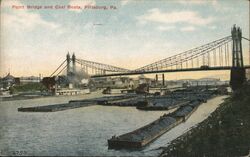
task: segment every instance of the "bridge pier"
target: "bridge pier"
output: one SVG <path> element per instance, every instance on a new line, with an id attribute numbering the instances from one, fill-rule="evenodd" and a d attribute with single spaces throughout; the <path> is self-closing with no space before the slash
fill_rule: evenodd
<path id="1" fill-rule="evenodd" d="M 245 68 L 233 68 L 231 69 L 230 80 L 230 84 L 232 88 L 234 91 L 242 87 L 242 86 L 246 79 L 246 73 Z"/>

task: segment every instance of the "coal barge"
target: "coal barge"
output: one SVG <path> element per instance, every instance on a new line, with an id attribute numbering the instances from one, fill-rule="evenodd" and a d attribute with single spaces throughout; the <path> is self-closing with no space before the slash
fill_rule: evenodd
<path id="1" fill-rule="evenodd" d="M 158 119 L 149 124 L 131 132 L 118 136 L 114 136 L 110 139 L 108 139 L 108 147 L 111 149 L 120 149 L 125 148 L 127 149 L 140 148 L 145 146 L 156 139 L 157 138 L 177 125 L 187 120 L 191 115 L 198 107 L 202 102 L 203 101 L 193 100 L 195 101 L 191 101 L 188 105 L 182 106 L 178 109 L 172 113 L 165 115 L 167 114 L 165 114 Z"/>
<path id="2" fill-rule="evenodd" d="M 67 102 L 69 103 L 57 104 L 42 106 L 26 107 L 22 107 L 18 108 L 18 111 L 21 112 L 53 112 L 66 110 L 70 109 L 74 109 L 77 108 L 90 106 L 100 104 L 105 104 L 110 101 L 114 101 L 128 99 L 136 97 L 133 95 L 122 95 L 120 96 L 110 96 L 97 98 L 80 100 L 74 100 Z"/>

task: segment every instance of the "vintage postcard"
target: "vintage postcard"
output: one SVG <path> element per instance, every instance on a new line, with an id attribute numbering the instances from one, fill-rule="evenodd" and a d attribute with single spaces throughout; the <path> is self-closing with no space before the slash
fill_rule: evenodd
<path id="1" fill-rule="evenodd" d="M 0 87 L 0 156 L 134 156 L 185 157 L 189 156 L 234 157 L 250 156 L 250 68 L 249 13 L 250 4 L 248 0 L 1 0 L 1 8 Z"/>

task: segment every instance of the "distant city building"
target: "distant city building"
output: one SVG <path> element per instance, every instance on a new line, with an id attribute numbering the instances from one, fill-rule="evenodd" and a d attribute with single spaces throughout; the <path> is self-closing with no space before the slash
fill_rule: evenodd
<path id="1" fill-rule="evenodd" d="M 40 79 L 42 78 L 34 76 L 31 76 L 27 77 L 20 77 L 20 82 L 21 84 L 34 83 L 38 83 L 42 80 Z"/>
<path id="2" fill-rule="evenodd" d="M 112 80 L 114 88 L 115 87 L 125 88 L 133 86 L 133 82 L 132 79 L 131 79 L 128 77 L 118 77 L 120 78 L 115 78 Z"/>
<path id="3" fill-rule="evenodd" d="M 189 86 L 204 85 L 217 85 L 223 83 L 228 83 L 225 81 L 221 81 L 220 79 L 216 78 L 203 78 L 199 79 L 187 79 L 177 80 L 176 83 L 178 84 L 182 84 L 182 86 Z"/>
<path id="4" fill-rule="evenodd" d="M 143 84 L 146 83 L 150 84 L 151 83 L 151 79 L 150 78 L 146 78 L 144 75 L 140 75 L 138 78 L 139 82 L 139 84 Z"/>
<path id="5" fill-rule="evenodd" d="M 52 91 L 56 89 L 55 88 L 56 82 L 55 77 L 44 77 L 42 80 L 42 84 L 48 89 Z"/>
<path id="6" fill-rule="evenodd" d="M 114 78 L 108 77 L 106 78 L 96 78 L 92 79 L 92 81 L 95 86 L 95 87 L 100 88 L 105 88 L 109 87 L 114 88 L 133 88 L 139 85 L 140 79 L 138 78 L 121 77 L 116 77 Z M 141 80 L 142 84 L 144 81 L 145 83 L 145 78 L 142 78 Z M 146 79 L 147 81 L 148 79 L 148 78 Z"/>
<path id="7" fill-rule="evenodd" d="M 9 72 L 6 76 L 1 79 L 1 87 L 5 89 L 7 89 L 12 86 L 15 85 L 19 85 L 20 83 L 20 79 L 13 76 L 12 76 Z"/>

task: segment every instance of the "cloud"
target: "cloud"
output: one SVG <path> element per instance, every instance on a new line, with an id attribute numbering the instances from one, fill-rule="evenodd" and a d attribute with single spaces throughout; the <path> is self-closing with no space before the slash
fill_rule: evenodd
<path id="1" fill-rule="evenodd" d="M 172 30 L 176 28 L 175 26 L 159 26 L 158 25 L 157 30 L 163 31 L 167 31 Z"/>
<path id="2" fill-rule="evenodd" d="M 3 22 L 4 26 L 11 27 L 16 27 L 14 26 L 20 27 L 23 29 L 31 29 L 37 27 L 35 26 L 40 26 L 45 27 L 49 29 L 55 29 L 59 27 L 60 26 L 52 22 L 48 22 L 42 19 L 40 15 L 38 14 L 33 13 L 29 13 L 25 11 L 20 11 L 14 14 L 7 14 L 5 13 L 1 16 L 3 16 Z"/>
<path id="3" fill-rule="evenodd" d="M 216 10 L 214 11 L 219 12 L 231 11 L 234 9 L 232 8 L 226 7 L 226 6 L 219 3 L 220 2 L 222 1 L 216 0 L 175 0 L 176 3 L 183 5 L 196 5 L 211 6 Z"/>
<path id="4" fill-rule="evenodd" d="M 196 25 L 206 25 L 212 22 L 214 18 L 210 17 L 206 18 L 200 16 L 197 12 L 191 11 L 182 11 L 166 12 L 162 12 L 157 8 L 156 8 L 149 10 L 147 13 L 141 16 L 137 17 L 137 18 L 139 21 L 139 23 L 152 22 L 167 24 L 171 24 L 180 23 Z"/>
<path id="5" fill-rule="evenodd" d="M 54 29 L 59 28 L 59 25 L 53 22 L 49 22 L 45 20 L 38 14 L 30 12 L 29 11 L 25 9 L 17 10 L 12 10 L 11 7 L 13 6 L 11 5 L 25 6 L 19 1 L 4 1 L 3 0 L 1 8 L 2 7 L 6 9 L 11 9 L 9 13 L 2 13 L 1 19 L 1 23 L 4 25 L 2 26 L 14 28 L 17 30 L 28 29 L 32 29 L 38 27 L 36 26 L 41 26 L 50 29 Z"/>
<path id="6" fill-rule="evenodd" d="M 215 30 L 217 28 L 214 24 L 213 26 L 208 26 L 209 29 Z"/>
<path id="7" fill-rule="evenodd" d="M 69 9 L 71 11 L 78 12 L 79 13 L 83 11 L 81 10 L 84 9 L 85 6 L 95 6 L 96 4 L 95 0 L 70 0 L 69 5 L 74 6 L 80 6 L 82 9 Z"/>
<path id="8" fill-rule="evenodd" d="M 10 8 L 13 6 L 11 5 L 22 6 L 23 5 L 20 1 L 16 0 L 2 0 L 1 3 L 1 9 L 2 7 L 5 8 Z"/>
<path id="9" fill-rule="evenodd" d="M 195 5 L 199 5 L 212 4 L 210 5 L 215 6 L 219 3 L 218 2 L 217 0 L 177 0 L 176 2 L 180 4 L 186 4 L 184 5 L 188 4 Z"/>
<path id="10" fill-rule="evenodd" d="M 208 2 L 204 0 L 203 0 L 178 0 L 175 2 L 182 4 L 204 4 Z"/>
<path id="11" fill-rule="evenodd" d="M 227 11 L 231 10 L 231 9 L 227 7 L 226 8 L 224 4 L 223 6 L 221 5 L 220 5 L 218 0 L 176 0 L 175 2 L 179 4 L 186 5 L 201 5 L 212 6 L 215 10 L 216 11 L 221 11 L 219 12 Z"/>
<path id="12" fill-rule="evenodd" d="M 126 5 L 132 1 L 130 0 L 122 0 L 121 3 L 122 6 Z"/>
<path id="13" fill-rule="evenodd" d="M 181 31 L 188 32 L 195 31 L 195 27 L 191 26 L 186 26 L 188 27 L 184 27 L 180 28 Z"/>

